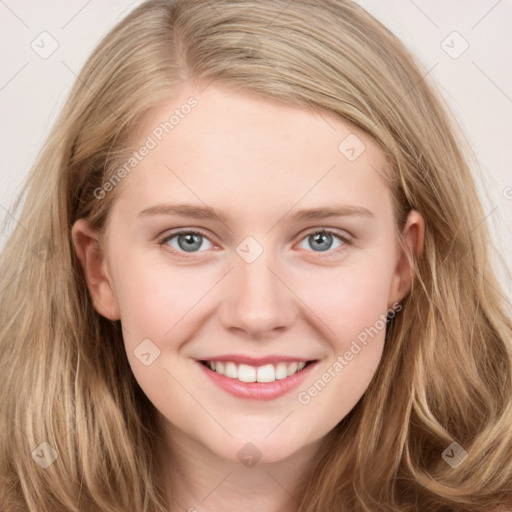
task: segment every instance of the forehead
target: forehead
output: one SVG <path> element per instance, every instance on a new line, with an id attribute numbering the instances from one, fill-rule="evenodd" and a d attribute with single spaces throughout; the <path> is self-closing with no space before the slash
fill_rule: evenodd
<path id="1" fill-rule="evenodd" d="M 271 218 L 296 204 L 306 208 L 320 205 L 325 202 L 334 203 L 346 202 L 363 207 L 384 206 L 390 202 L 390 194 L 382 177 L 386 163 L 383 152 L 373 139 L 353 125 L 329 113 L 279 103 L 248 92 L 236 91 L 213 84 L 202 90 L 198 87 L 185 87 L 148 115 L 134 145 L 135 151 L 143 154 L 120 185 L 119 204 L 139 211 L 156 203 L 175 201 L 210 205 L 234 215 L 241 211 Z M 139 151 L 144 145 L 151 149 Z"/>

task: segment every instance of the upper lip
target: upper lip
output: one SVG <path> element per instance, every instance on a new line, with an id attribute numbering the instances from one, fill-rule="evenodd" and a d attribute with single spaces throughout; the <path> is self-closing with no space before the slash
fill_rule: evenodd
<path id="1" fill-rule="evenodd" d="M 213 356 L 200 359 L 200 361 L 209 361 L 232 362 L 240 364 L 245 364 L 256 367 L 274 363 L 285 362 L 289 363 L 292 362 L 307 362 L 315 359 L 309 358 L 304 358 L 286 355 L 271 355 L 263 357 L 257 357 L 245 355 L 229 354 L 224 355 Z"/>

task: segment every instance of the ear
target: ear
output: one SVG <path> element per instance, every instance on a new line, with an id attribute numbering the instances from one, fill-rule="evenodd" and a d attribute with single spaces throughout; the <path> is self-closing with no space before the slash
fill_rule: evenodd
<path id="1" fill-rule="evenodd" d="M 388 306 L 401 301 L 409 292 L 411 288 L 414 270 L 414 257 L 418 258 L 422 255 L 424 240 L 424 220 L 420 213 L 415 210 L 410 210 L 406 223 L 402 232 L 402 240 L 400 243 L 399 256 L 393 277 L 391 282 L 389 300 Z"/>
<path id="2" fill-rule="evenodd" d="M 99 234 L 95 228 L 85 219 L 79 219 L 74 223 L 71 233 L 76 252 L 83 268 L 88 288 L 93 301 L 93 305 L 97 312 L 103 316 L 111 320 L 120 320 L 120 313 L 111 278 L 108 272 L 108 266 L 101 247 Z"/>

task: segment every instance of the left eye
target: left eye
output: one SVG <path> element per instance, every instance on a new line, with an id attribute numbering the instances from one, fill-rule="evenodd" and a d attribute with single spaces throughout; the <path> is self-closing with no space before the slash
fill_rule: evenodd
<path id="1" fill-rule="evenodd" d="M 177 250 L 181 250 L 187 252 L 196 252 L 202 245 L 205 240 L 212 246 L 214 245 L 203 235 L 197 232 L 193 231 L 185 231 L 183 232 L 179 232 L 172 235 L 166 237 L 161 243 L 169 244 L 173 248 Z"/>
<path id="2" fill-rule="evenodd" d="M 339 247 L 345 243 L 345 240 L 341 236 L 329 231 L 317 231 L 309 234 L 305 236 L 301 242 L 301 244 L 308 243 L 310 247 L 314 249 L 315 252 L 324 252 L 330 249 L 335 249 Z M 338 239 L 339 243 L 334 248 L 332 246 L 334 239 Z"/>

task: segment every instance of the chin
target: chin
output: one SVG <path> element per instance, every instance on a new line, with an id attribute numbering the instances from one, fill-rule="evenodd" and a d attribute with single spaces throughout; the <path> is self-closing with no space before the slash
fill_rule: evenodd
<path id="1" fill-rule="evenodd" d="M 232 462 L 238 463 L 250 468 L 256 465 L 277 463 L 285 460 L 291 457 L 305 446 L 299 442 L 295 443 L 291 440 L 276 436 L 274 439 L 248 436 L 243 439 L 231 439 L 220 453 L 217 446 L 215 452 L 220 456 Z"/>

